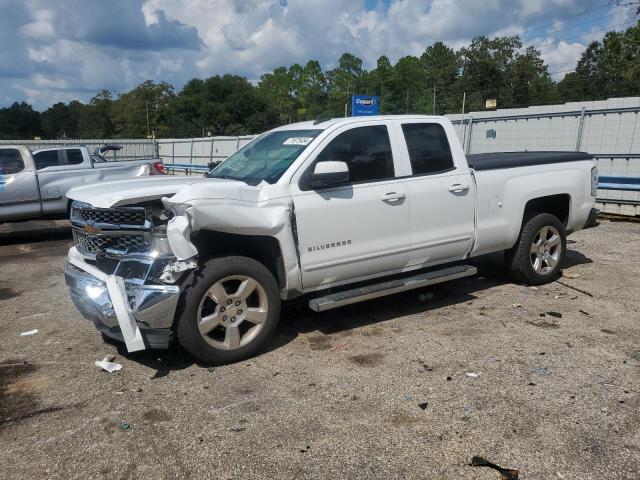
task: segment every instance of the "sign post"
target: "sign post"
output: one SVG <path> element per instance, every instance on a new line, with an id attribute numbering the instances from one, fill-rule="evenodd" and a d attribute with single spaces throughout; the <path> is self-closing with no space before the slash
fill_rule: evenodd
<path id="1" fill-rule="evenodd" d="M 354 95 L 350 98 L 352 98 L 351 112 L 352 116 L 356 116 L 379 115 L 379 96 L 358 95 Z"/>

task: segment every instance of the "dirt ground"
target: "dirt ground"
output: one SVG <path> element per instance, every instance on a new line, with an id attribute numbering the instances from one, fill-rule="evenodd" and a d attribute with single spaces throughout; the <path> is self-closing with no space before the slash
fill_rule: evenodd
<path id="1" fill-rule="evenodd" d="M 65 222 L 0 225 L 0 479 L 84 478 L 353 479 L 498 479 L 498 471 L 469 465 L 474 455 L 519 472 L 521 479 L 636 479 L 640 477 L 640 313 L 640 223 L 607 222 L 572 236 L 562 281 L 536 288 L 511 283 L 503 274 L 499 256 L 479 260 L 480 276 L 319 314 L 299 307 L 286 307 L 278 334 L 266 353 L 244 362 L 220 367 L 201 366 L 179 351 L 155 351 L 130 355 L 103 341 L 95 328 L 80 317 L 69 300 L 63 276 L 63 262 L 72 240 Z M 124 368 L 113 375 L 98 369 L 93 362 L 111 353 Z M 19 333 L 38 328 L 38 334 L 22 337 Z"/>

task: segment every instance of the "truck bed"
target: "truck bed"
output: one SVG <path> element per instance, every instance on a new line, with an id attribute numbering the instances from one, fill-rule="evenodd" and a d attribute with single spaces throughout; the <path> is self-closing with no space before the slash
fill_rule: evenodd
<path id="1" fill-rule="evenodd" d="M 592 156 L 584 152 L 548 151 L 525 152 L 504 152 L 467 155 L 467 159 L 468 165 L 476 171 L 501 169 L 519 167 L 548 164 L 590 160 Z"/>

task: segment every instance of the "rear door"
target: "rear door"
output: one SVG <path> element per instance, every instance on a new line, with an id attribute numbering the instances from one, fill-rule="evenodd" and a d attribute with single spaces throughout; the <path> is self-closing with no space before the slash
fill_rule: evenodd
<path id="1" fill-rule="evenodd" d="M 40 215 L 40 201 L 36 176 L 31 162 L 24 158 L 23 153 L 28 154 L 28 150 L 24 152 L 16 148 L 0 148 L 0 221 L 32 217 Z"/>
<path id="2" fill-rule="evenodd" d="M 425 266 L 464 258 L 471 248 L 474 230 L 475 203 L 473 179 L 465 162 L 455 162 L 445 129 L 451 126 L 436 121 L 413 120 L 400 122 L 397 126 L 399 135 L 405 139 L 404 154 L 412 173 L 407 179 L 409 200 L 411 207 L 410 216 L 411 248 L 410 265 L 420 265 Z M 449 135 L 456 135 L 452 130 Z"/>
<path id="3" fill-rule="evenodd" d="M 313 170 L 316 162 L 332 160 L 346 162 L 349 168 L 350 180 L 347 184 L 316 190 L 304 187 L 303 181 L 292 186 L 304 289 L 316 289 L 386 272 L 402 270 L 409 261 L 409 207 L 407 199 L 407 186 L 401 166 L 397 160 L 400 154 L 390 121 L 371 121 L 342 126 L 324 139 L 317 149 L 318 153 L 305 168 L 305 173 Z"/>

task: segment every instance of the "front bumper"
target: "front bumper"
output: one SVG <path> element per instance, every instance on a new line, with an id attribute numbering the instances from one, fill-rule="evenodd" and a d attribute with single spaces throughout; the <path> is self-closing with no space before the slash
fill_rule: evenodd
<path id="1" fill-rule="evenodd" d="M 125 342 L 129 352 L 153 348 L 167 348 L 170 339 L 171 330 L 180 293 L 179 286 L 161 285 L 149 285 L 127 282 L 121 277 L 106 274 L 86 261 L 74 246 L 69 252 L 68 261 L 65 267 L 65 277 L 73 303 L 83 316 L 95 324 L 97 328 L 110 337 Z"/>

